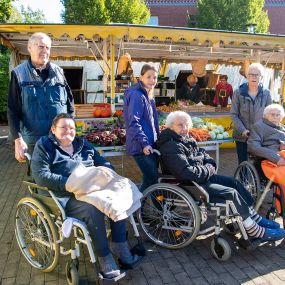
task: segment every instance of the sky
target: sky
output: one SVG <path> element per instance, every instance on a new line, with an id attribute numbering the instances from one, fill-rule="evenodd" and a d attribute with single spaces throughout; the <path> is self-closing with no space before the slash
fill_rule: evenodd
<path id="1" fill-rule="evenodd" d="M 39 0 L 15 0 L 13 3 L 14 7 L 15 6 L 19 9 L 22 4 L 26 9 L 28 5 L 29 6 L 30 6 L 32 10 L 42 10 L 48 23 L 61 23 L 62 21 L 60 16 L 62 9 L 63 11 L 63 6 L 60 1 L 61 0 L 47 0 L 43 1 Z"/>

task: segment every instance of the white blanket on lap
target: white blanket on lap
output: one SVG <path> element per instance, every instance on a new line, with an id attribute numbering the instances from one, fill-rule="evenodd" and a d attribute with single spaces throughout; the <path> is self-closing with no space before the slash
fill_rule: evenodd
<path id="1" fill-rule="evenodd" d="M 72 173 L 69 177 L 65 186 L 67 191 L 74 193 L 76 199 L 82 201 L 92 204 L 110 218 L 115 221 L 121 220 L 126 218 L 139 209 L 141 205 L 140 201 L 142 194 L 134 183 L 127 178 L 121 176 L 111 169 L 103 166 L 95 167 L 86 167 L 83 165 L 79 165 Z"/>

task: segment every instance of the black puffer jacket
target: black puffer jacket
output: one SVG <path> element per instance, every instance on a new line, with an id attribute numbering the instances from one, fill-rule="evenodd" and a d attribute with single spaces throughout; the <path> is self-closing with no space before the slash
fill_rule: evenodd
<path id="1" fill-rule="evenodd" d="M 215 160 L 206 153 L 204 149 L 198 147 L 197 143 L 194 138 L 190 137 L 184 137 L 177 134 L 173 131 L 169 129 L 165 129 L 161 134 L 158 139 L 156 143 L 158 148 L 161 153 L 161 159 L 163 164 L 163 168 L 169 173 L 173 175 L 177 178 L 182 181 L 193 181 L 202 184 L 206 183 L 210 177 L 210 172 L 208 168 L 205 164 L 209 163 L 216 167 Z"/>

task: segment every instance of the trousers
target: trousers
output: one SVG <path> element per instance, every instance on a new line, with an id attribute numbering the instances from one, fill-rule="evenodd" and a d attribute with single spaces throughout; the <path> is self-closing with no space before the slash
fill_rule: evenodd
<path id="1" fill-rule="evenodd" d="M 76 218 L 86 223 L 90 236 L 91 236 L 96 254 L 101 257 L 108 255 L 110 252 L 106 232 L 105 219 L 105 215 L 94 206 L 85 202 L 77 200 L 72 196 L 68 201 L 65 208 L 67 216 Z M 113 220 L 109 219 L 110 226 L 112 234 L 112 242 L 126 242 L 126 220 L 122 220 L 115 222 Z"/>
<path id="2" fill-rule="evenodd" d="M 249 208 L 253 206 L 254 201 L 250 193 L 245 189 L 241 183 L 232 177 L 228 176 L 216 175 L 212 175 L 206 184 L 203 185 L 208 193 L 211 202 L 216 203 L 224 203 L 226 199 L 233 202 L 237 210 L 240 215 L 244 220 L 250 216 L 250 210 Z"/>
<path id="3" fill-rule="evenodd" d="M 135 155 L 133 156 L 135 160 L 143 175 L 143 180 L 140 189 L 141 193 L 142 192 L 148 187 L 158 182 L 158 178 L 157 163 L 156 155 L 152 154 L 148 155 L 140 154 L 139 155 Z"/>

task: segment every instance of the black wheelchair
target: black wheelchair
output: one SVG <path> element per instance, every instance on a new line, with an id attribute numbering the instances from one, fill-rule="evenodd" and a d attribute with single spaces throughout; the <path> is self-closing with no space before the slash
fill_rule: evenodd
<path id="1" fill-rule="evenodd" d="M 249 157 L 248 161 L 243 161 L 237 168 L 235 172 L 234 176 L 238 181 L 242 183 L 245 188 L 250 192 L 255 201 L 255 210 L 258 211 L 264 202 L 265 199 L 269 192 L 272 192 L 272 199 L 270 203 L 270 207 L 267 212 L 266 217 L 274 221 L 277 217 L 281 217 L 283 221 L 283 226 L 285 229 L 285 213 L 284 196 L 284 192 L 281 185 L 275 183 L 267 178 L 264 174 L 261 165 L 263 158 L 257 157 L 249 153 Z"/>
<path id="2" fill-rule="evenodd" d="M 107 279 L 102 276 L 93 248 L 91 239 L 85 223 L 79 220 L 73 221 L 72 228 L 72 233 L 68 239 L 64 237 L 62 230 L 63 223 L 67 218 L 65 211 L 53 191 L 45 187 L 41 187 L 32 181 L 23 181 L 28 188 L 30 196 L 22 198 L 17 205 L 15 220 L 15 234 L 20 249 L 26 260 L 34 267 L 44 272 L 52 272 L 56 267 L 58 263 L 60 255 L 70 255 L 71 259 L 66 264 L 66 276 L 68 284 L 79 285 L 79 258 L 81 254 L 80 245 L 86 246 L 97 277 L 96 284 L 113 284 L 126 275 L 125 271 L 119 276 L 113 279 Z M 132 225 L 137 243 L 131 250 L 132 254 L 145 255 L 145 250 L 135 222 L 132 215 L 129 219 Z M 107 236 L 111 234 L 106 220 Z M 29 162 L 30 156 L 26 155 Z M 69 242 L 64 242 L 67 240 L 71 241 Z"/>
<path id="3" fill-rule="evenodd" d="M 222 261 L 228 260 L 231 255 L 231 248 L 229 244 L 221 235 L 222 227 L 225 226 L 233 233 L 239 232 L 241 237 L 239 241 L 242 246 L 247 249 L 252 249 L 253 244 L 249 239 L 242 222 L 242 219 L 238 213 L 235 206 L 231 200 L 224 203 L 210 203 L 209 196 L 205 189 L 195 182 L 185 185 L 180 182 L 172 176 L 165 174 L 158 151 L 154 151 L 158 154 L 159 168 L 159 182 L 149 187 L 143 192 L 142 205 L 138 212 L 138 216 L 139 222 L 144 232 L 149 239 L 156 244 L 162 247 L 170 249 L 178 249 L 187 246 L 199 236 L 209 233 L 214 232 L 214 237 L 211 243 L 211 250 L 215 258 Z M 206 223 L 208 216 L 214 214 L 214 225 L 207 226 Z M 201 230 L 201 225 L 205 225 L 205 229 Z"/>

